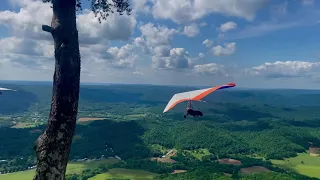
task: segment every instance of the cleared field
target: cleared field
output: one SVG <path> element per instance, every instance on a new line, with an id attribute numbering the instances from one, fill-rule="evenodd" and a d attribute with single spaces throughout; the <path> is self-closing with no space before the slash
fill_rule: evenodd
<path id="1" fill-rule="evenodd" d="M 145 117 L 148 115 L 144 113 L 139 113 L 141 114 L 134 114 L 126 115 L 126 117 L 131 118 L 136 118 Z"/>
<path id="2" fill-rule="evenodd" d="M 211 155 L 211 154 L 208 149 L 200 149 L 196 150 L 188 151 L 190 150 L 186 151 L 188 150 L 184 151 L 187 152 L 191 154 L 193 156 L 201 161 L 204 156 Z"/>
<path id="3" fill-rule="evenodd" d="M 82 117 L 77 120 L 80 122 L 86 122 L 90 121 L 103 120 L 107 118 L 98 118 L 86 117 Z"/>
<path id="4" fill-rule="evenodd" d="M 253 166 L 251 167 L 245 168 L 241 168 L 240 171 L 245 174 L 255 173 L 266 172 L 270 172 L 270 170 L 264 167 L 260 166 Z"/>
<path id="5" fill-rule="evenodd" d="M 151 158 L 151 160 L 156 161 L 167 163 L 173 163 L 177 162 L 169 157 L 171 157 L 176 155 L 177 151 L 178 150 L 173 149 L 171 150 L 169 150 L 165 156 L 166 157 L 160 157 L 162 158 L 155 157 Z"/>
<path id="6" fill-rule="evenodd" d="M 168 149 L 167 149 L 162 146 L 158 144 L 153 144 L 151 145 L 150 146 L 150 147 L 152 150 L 159 151 L 164 154 L 167 153 Z"/>
<path id="7" fill-rule="evenodd" d="M 296 172 L 307 176 L 320 178 L 320 157 L 312 156 L 306 153 L 301 153 L 297 156 L 292 158 L 288 158 L 283 160 L 272 160 L 271 162 L 276 165 L 280 167 L 290 169 L 296 171 Z"/>
<path id="8" fill-rule="evenodd" d="M 151 158 L 151 160 L 165 163 L 176 163 L 176 161 L 168 157 L 164 157 L 166 158 Z"/>
<path id="9" fill-rule="evenodd" d="M 70 163 L 68 164 L 66 174 L 78 174 L 85 170 L 86 169 L 92 169 L 99 168 L 97 167 L 101 164 L 111 164 L 119 162 L 117 159 L 106 159 L 108 160 L 95 161 L 89 162 L 85 162 L 79 163 L 81 162 Z M 13 173 L 5 174 L 0 175 L 0 180 L 32 180 L 35 172 L 35 170 L 29 170 L 27 171 L 17 172 Z"/>
<path id="10" fill-rule="evenodd" d="M 310 147 L 309 150 L 309 154 L 312 156 L 320 156 L 320 148 L 316 147 Z"/>
<path id="11" fill-rule="evenodd" d="M 220 164 L 224 164 L 233 165 L 239 166 L 242 165 L 241 161 L 235 159 L 225 158 L 224 159 L 220 159 L 218 160 Z"/>
<path id="12" fill-rule="evenodd" d="M 11 128 L 29 128 L 34 127 L 37 125 L 34 123 L 27 123 L 20 122 L 16 123 L 13 127 L 12 125 Z"/>
<path id="13" fill-rule="evenodd" d="M 184 173 L 188 171 L 186 170 L 175 170 L 170 174 L 175 174 Z"/>
<path id="14" fill-rule="evenodd" d="M 136 180 L 148 180 L 152 179 L 158 175 L 159 174 L 152 173 L 147 171 L 139 170 L 128 169 L 118 168 L 114 168 L 116 169 L 111 169 L 106 173 L 99 174 L 91 178 L 88 179 L 91 180 L 105 180 L 109 178 L 125 179 Z"/>

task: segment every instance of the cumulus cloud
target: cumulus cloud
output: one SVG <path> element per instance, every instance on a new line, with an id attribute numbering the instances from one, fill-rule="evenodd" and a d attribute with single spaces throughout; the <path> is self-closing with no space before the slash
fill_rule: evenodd
<path id="1" fill-rule="evenodd" d="M 152 23 L 149 23 L 139 26 L 139 28 L 143 36 L 144 37 L 145 37 L 148 44 L 151 45 L 165 45 L 169 44 L 169 42 L 175 34 L 179 33 L 179 31 L 175 29 L 169 29 L 168 27 L 159 25 L 157 27 Z"/>
<path id="2" fill-rule="evenodd" d="M 206 22 L 202 22 L 198 25 L 201 27 L 204 27 L 208 25 Z"/>
<path id="3" fill-rule="evenodd" d="M 107 20 L 103 21 L 99 25 L 98 19 L 95 17 L 93 12 L 85 9 L 84 13 L 77 16 L 77 23 L 79 34 L 80 43 L 96 44 L 100 42 L 105 43 L 109 40 L 129 40 L 133 32 L 136 25 L 136 20 L 134 16 L 127 16 L 125 15 L 121 16 L 115 13 L 108 16 Z"/>
<path id="4" fill-rule="evenodd" d="M 320 70 L 320 62 L 316 62 L 296 61 L 277 61 L 272 63 L 268 62 L 267 62 L 259 66 L 254 67 L 245 70 L 247 74 L 255 76 L 261 76 L 267 78 L 273 79 L 280 78 L 304 77 L 306 77 L 311 76 L 313 72 L 318 71 Z"/>
<path id="5" fill-rule="evenodd" d="M 136 71 L 135 71 L 131 74 L 138 76 L 143 76 L 144 74 L 144 73 L 138 70 Z"/>
<path id="6" fill-rule="evenodd" d="M 189 53 L 183 48 L 172 48 L 170 51 L 170 52 L 169 56 L 165 57 L 166 56 L 161 56 L 157 55 L 153 56 L 152 61 L 153 68 L 160 69 L 176 69 L 174 70 L 186 69 L 190 68 L 190 64 Z"/>
<path id="7" fill-rule="evenodd" d="M 195 65 L 193 70 L 194 70 L 195 73 L 205 75 L 211 75 L 224 76 L 228 76 L 227 72 L 226 71 L 224 66 L 222 65 L 221 65 L 214 63 L 207 63 L 209 64 L 205 64 Z"/>
<path id="8" fill-rule="evenodd" d="M 0 24 L 2 24 L 9 28 L 14 36 L 33 39 L 52 40 L 51 34 L 42 31 L 41 26 L 44 24 L 50 24 L 52 16 L 52 10 L 50 7 L 50 3 L 43 3 L 42 1 L 26 0 L 20 1 L 12 1 L 21 8 L 18 12 L 10 11 L 0 11 Z M 136 21 L 135 16 L 127 16 L 125 15 L 121 16 L 115 13 L 110 15 L 106 20 L 99 24 L 98 20 L 94 16 L 93 12 L 89 10 L 85 10 L 77 16 L 77 23 L 79 34 L 79 40 L 81 44 L 88 44 L 105 43 L 109 40 L 128 40 L 132 33 L 136 25 Z"/>
<path id="9" fill-rule="evenodd" d="M 206 57 L 205 56 L 203 53 L 199 53 L 199 57 L 202 58 Z"/>
<path id="10" fill-rule="evenodd" d="M 224 46 L 219 45 L 217 46 L 212 47 L 212 53 L 216 56 L 226 56 L 234 54 L 236 50 L 236 43 L 234 42 L 230 42 L 232 43 L 228 43 L 224 44 Z"/>
<path id="11" fill-rule="evenodd" d="M 149 54 L 151 53 L 151 49 L 147 44 L 143 37 L 138 37 L 134 39 L 134 44 L 138 47 L 140 47 L 145 54 Z"/>
<path id="12" fill-rule="evenodd" d="M 237 24 L 231 21 L 227 22 L 223 24 L 220 25 L 219 30 L 222 32 L 226 32 L 237 28 Z"/>
<path id="13" fill-rule="evenodd" d="M 166 45 L 161 45 L 163 46 L 158 46 L 154 48 L 154 50 L 155 56 L 164 57 L 169 57 L 170 55 L 170 46 Z"/>
<path id="14" fill-rule="evenodd" d="M 44 3 L 40 1 L 30 0 L 11 0 L 10 2 L 19 9 L 16 11 L 9 11 L 11 10 L 0 11 L 0 24 L 8 28 L 12 36 L 7 38 L 0 39 L 0 60 L 9 66 L 26 68 L 39 71 L 53 71 L 54 67 L 53 52 L 53 40 L 50 34 L 42 31 L 41 26 L 44 24 L 51 24 L 52 10 L 49 3 Z M 132 45 L 126 45 L 122 47 L 109 47 L 109 40 L 115 40 L 128 41 L 131 37 L 136 25 L 136 17 L 134 14 L 130 16 L 125 15 L 121 16 L 116 13 L 111 15 L 104 21 L 100 24 L 92 11 L 86 9 L 77 15 L 77 25 L 79 33 L 79 39 L 82 63 L 87 69 L 80 72 L 88 77 L 93 75 L 86 72 L 93 69 L 114 68 L 118 69 L 129 68 L 134 68 L 137 57 L 134 47 L 143 46 L 145 52 L 151 51 L 142 39 L 135 39 Z"/>
<path id="15" fill-rule="evenodd" d="M 150 11 L 150 7 L 151 6 L 147 5 L 148 0 L 133 0 L 132 2 L 133 10 L 132 8 L 133 13 L 149 13 Z"/>
<path id="16" fill-rule="evenodd" d="M 106 58 L 107 62 L 107 64 L 111 66 L 111 67 L 120 68 L 134 68 L 136 61 L 138 57 L 135 52 L 134 50 L 134 46 L 129 44 L 126 44 L 120 48 L 116 47 L 112 47 L 107 50 L 107 52 L 110 56 L 110 58 Z"/>
<path id="17" fill-rule="evenodd" d="M 4 38 L 0 39 L 0 59 L 5 62 L 14 64 L 20 66 L 26 67 L 32 69 L 40 69 L 47 70 L 50 63 L 49 59 L 53 54 L 52 50 L 53 44 L 46 41 L 37 41 L 30 39 L 25 39 L 14 37 Z"/>
<path id="18" fill-rule="evenodd" d="M 200 30 L 197 24 L 194 23 L 188 26 L 185 26 L 184 29 L 184 34 L 188 36 L 189 37 L 193 37 L 197 36 L 200 32 Z"/>
<path id="19" fill-rule="evenodd" d="M 301 0 L 302 5 L 313 5 L 314 4 L 314 0 Z"/>
<path id="20" fill-rule="evenodd" d="M 268 0 L 226 0 L 222 1 L 204 0 L 165 0 L 167 1 L 159 0 L 152 0 L 153 4 L 151 9 L 153 16 L 157 19 L 170 19 L 177 23 L 184 23 L 194 21 L 202 18 L 212 13 L 219 13 L 228 16 L 233 16 L 243 18 L 247 20 L 253 20 L 257 11 L 265 6 Z"/>
<path id="21" fill-rule="evenodd" d="M 207 47 L 211 47 L 213 45 L 213 41 L 208 39 L 205 40 L 201 43 Z"/>

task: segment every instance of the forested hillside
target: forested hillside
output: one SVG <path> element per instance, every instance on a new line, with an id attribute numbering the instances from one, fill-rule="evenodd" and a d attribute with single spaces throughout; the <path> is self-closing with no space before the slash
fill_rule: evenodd
<path id="1" fill-rule="evenodd" d="M 205 179 L 267 179 L 271 177 L 275 179 L 308 179 L 308 173 L 293 168 L 289 168 L 272 164 L 274 159 L 288 161 L 284 158 L 294 158 L 300 153 L 308 153 L 309 148 L 315 148 L 320 147 L 320 114 L 319 110 L 320 91 L 298 90 L 236 90 L 238 89 L 213 92 L 203 103 L 194 103 L 194 108 L 202 110 L 205 116 L 196 118 L 190 117 L 184 120 L 185 103 L 178 105 L 170 112 L 163 114 L 163 109 L 174 93 L 190 90 L 190 87 L 176 87 L 137 85 L 118 85 L 92 86 L 86 85 L 81 88 L 79 119 L 71 150 L 70 160 L 89 159 L 96 159 L 112 157 L 117 157 L 121 159 L 120 163 L 109 165 L 99 170 L 70 176 L 67 178 L 91 177 L 115 168 L 140 169 L 155 173 L 156 179 L 194 179 L 198 177 Z M 21 84 L 17 85 L 7 84 L 2 86 L 19 90 L 15 92 L 4 92 L 0 99 L 0 137 L 1 141 L 0 154 L 0 172 L 11 172 L 24 170 L 34 165 L 34 142 L 44 129 L 50 107 L 51 86 L 47 84 Z M 269 172 L 247 175 L 245 168 L 250 168 L 254 166 L 265 167 Z M 169 158 L 166 163 L 152 161 L 151 158 L 159 158 L 170 150 L 174 150 L 176 154 Z M 231 158 L 240 161 L 241 165 L 224 164 L 218 161 L 225 158 Z M 299 165 L 306 168 L 309 162 L 301 160 Z M 185 173 L 169 174 L 180 169 Z M 320 159 L 314 156 L 315 161 Z M 316 175 L 311 177 L 320 177 Z"/>

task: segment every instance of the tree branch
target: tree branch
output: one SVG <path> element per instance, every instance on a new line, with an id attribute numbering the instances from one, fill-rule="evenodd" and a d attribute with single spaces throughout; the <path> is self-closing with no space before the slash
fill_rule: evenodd
<path id="1" fill-rule="evenodd" d="M 42 30 L 46 32 L 52 33 L 53 32 L 53 28 L 50 26 L 46 25 L 42 25 Z"/>

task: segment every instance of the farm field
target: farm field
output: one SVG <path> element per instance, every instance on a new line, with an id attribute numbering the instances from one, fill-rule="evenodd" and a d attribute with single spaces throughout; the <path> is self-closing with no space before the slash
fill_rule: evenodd
<path id="1" fill-rule="evenodd" d="M 312 177 L 320 178 L 320 157 L 312 156 L 306 153 L 299 153 L 297 157 L 287 158 L 283 160 L 272 160 L 272 163 L 280 167 L 291 169 L 301 174 L 303 174 Z"/>
<path id="2" fill-rule="evenodd" d="M 116 168 L 114 169 L 110 169 L 108 172 L 100 174 L 88 179 L 91 180 L 96 180 L 115 179 L 121 179 L 140 180 L 150 180 L 157 176 L 157 174 L 141 170 L 137 170 L 120 168 Z"/>
<path id="3" fill-rule="evenodd" d="M 94 169 L 98 168 L 99 165 L 106 165 L 113 164 L 119 162 L 117 159 L 108 159 L 106 160 L 97 161 L 85 162 L 72 162 L 67 165 L 67 169 L 66 174 L 79 174 L 85 170 L 88 169 Z M 19 180 L 17 179 L 26 180 L 32 180 L 35 172 L 35 170 L 29 170 L 25 171 L 17 172 L 5 174 L 0 175 L 0 180 Z"/>
<path id="4" fill-rule="evenodd" d="M 319 111 L 320 91 L 311 92 L 306 90 L 293 91 L 279 90 L 246 90 L 224 91 L 215 93 L 206 99 L 206 103 L 195 103 L 194 107 L 204 112 L 204 117 L 184 119 L 185 105 L 181 103 L 167 113 L 163 113 L 163 109 L 173 93 L 185 90 L 183 87 L 149 86 L 132 85 L 128 86 L 114 85 L 112 86 L 82 86 L 80 97 L 78 121 L 74 135 L 70 155 L 70 162 L 67 169 L 67 180 L 80 180 L 84 178 L 150 179 L 179 180 L 191 179 L 195 177 L 206 180 L 237 177 L 248 180 L 255 179 L 267 180 L 271 178 L 276 179 L 309 180 L 313 177 L 319 177 L 319 164 L 315 162 L 320 144 L 319 120 L 320 115 Z M 52 90 L 50 86 L 19 85 L 21 94 L 13 94 L 7 93 L 0 98 L 0 104 L 5 104 L 9 101 L 13 103 L 8 106 L 0 106 L 0 172 L 5 174 L 0 176 L 0 180 L 25 178 L 32 179 L 35 170 L 23 171 L 35 165 L 35 159 L 33 147 L 34 142 L 45 129 L 50 107 L 50 94 Z M 100 166 L 101 162 L 97 161 L 87 162 L 76 162 L 77 160 L 96 159 L 107 158 L 110 163 L 104 162 L 105 166 Z M 307 155 L 308 149 L 313 156 Z M 161 92 L 155 97 L 154 92 Z M 276 97 L 277 101 L 270 101 Z"/>

